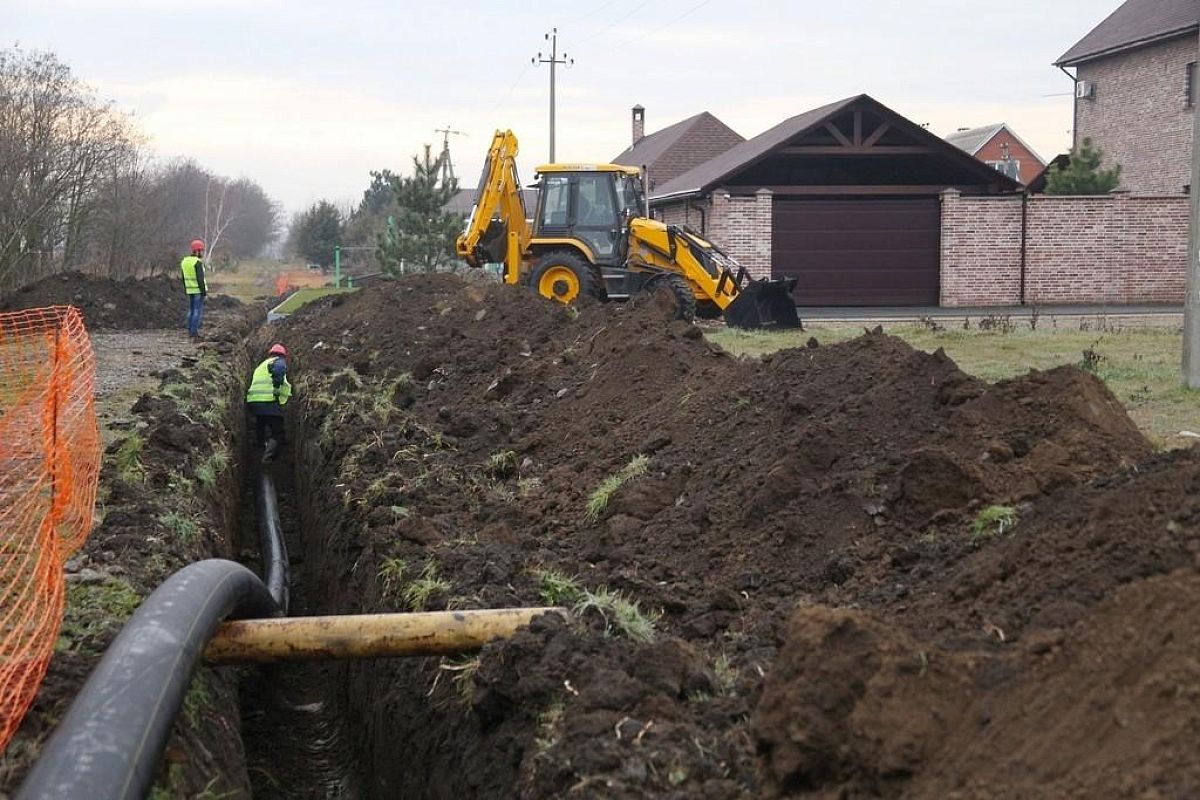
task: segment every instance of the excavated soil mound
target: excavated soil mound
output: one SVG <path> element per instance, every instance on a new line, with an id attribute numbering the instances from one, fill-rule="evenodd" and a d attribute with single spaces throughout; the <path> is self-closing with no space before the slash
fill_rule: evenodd
<path id="1" fill-rule="evenodd" d="M 6 311 L 55 305 L 72 305 L 80 309 L 89 329 L 125 330 L 182 327 L 186 317 L 186 299 L 178 279 L 166 276 L 137 280 L 118 280 L 97 277 L 81 273 L 65 273 L 52 276 L 25 287 L 0 300 L 0 310 Z M 239 302 L 233 298 L 209 295 L 207 310 L 237 306 Z"/>
<path id="2" fill-rule="evenodd" d="M 337 607 L 389 608 L 398 604 L 380 570 L 386 559 L 437 566 L 450 587 L 430 595 L 429 607 L 531 604 L 546 598 L 538 568 L 574 575 L 583 586 L 616 588 L 662 615 L 658 642 L 646 646 L 603 635 L 613 620 L 583 614 L 592 631 L 548 622 L 487 653 L 470 682 L 469 715 L 410 713 L 438 688 L 438 669 L 389 665 L 355 674 L 354 687 L 372 700 L 362 711 L 415 758 L 388 768 L 381 753 L 379 785 L 423 797 L 431 780 L 446 790 L 496 796 L 708 797 L 857 790 L 894 795 L 936 787 L 969 786 L 975 765 L 931 758 L 933 734 L 857 746 L 841 709 L 866 731 L 901 714 L 901 707 L 850 703 L 864 691 L 826 629 L 850 629 L 847 663 L 907 664 L 886 674 L 927 676 L 947 655 L 947 705 L 965 704 L 953 685 L 1037 687 L 1032 662 L 1010 656 L 1015 648 L 1058 652 L 1071 625 L 1083 626 L 1125 585 L 1190 566 L 1199 547 L 1195 451 L 1149 461 L 1152 450 L 1102 382 L 1068 367 L 990 385 L 963 374 L 944 353 L 925 354 L 877 331 L 843 344 L 785 351 L 759 361 L 735 360 L 658 305 L 561 308 L 517 289 L 436 276 L 393 283 L 307 308 L 285 325 L 307 435 L 321 438 L 320 483 L 337 487 L 309 501 L 327 509 L 329 575 Z M 849 687 L 802 684 L 776 656 L 781 645 L 827 664 Z M 644 474 L 629 479 L 595 515 L 584 514 L 593 491 L 640 456 L 649 458 Z M 999 535 L 971 535 L 979 511 L 996 504 L 1013 507 L 1020 522 Z M 970 796 L 1012 796 L 1023 784 L 989 780 Z M 1021 736 L 1021 715 L 1006 717 L 1008 742 Z M 809 623 L 788 622 L 797 606 L 816 609 Z M 1050 768 L 1056 756 L 1045 746 L 1027 753 Z M 849 624 L 824 607 L 862 608 Z M 946 731 L 935 703 L 923 728 Z"/>

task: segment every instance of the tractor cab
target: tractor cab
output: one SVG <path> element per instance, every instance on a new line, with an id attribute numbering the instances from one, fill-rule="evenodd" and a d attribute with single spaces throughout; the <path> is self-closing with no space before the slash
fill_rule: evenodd
<path id="1" fill-rule="evenodd" d="M 533 221 L 532 238 L 537 241 L 558 240 L 565 243 L 569 240 L 582 245 L 589 251 L 590 262 L 602 266 L 623 266 L 628 244 L 628 220 L 645 215 L 645 198 L 640 171 L 636 168 L 610 164 L 553 164 L 539 167 L 538 202 Z"/>

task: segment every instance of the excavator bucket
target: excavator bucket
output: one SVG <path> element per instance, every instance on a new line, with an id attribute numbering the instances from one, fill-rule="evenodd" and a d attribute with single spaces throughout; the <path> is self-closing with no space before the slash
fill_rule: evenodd
<path id="1" fill-rule="evenodd" d="M 790 328 L 803 327 L 791 294 L 797 284 L 797 278 L 775 280 L 764 279 L 746 282 L 736 297 L 724 310 L 725 322 L 731 326 L 746 329 L 755 329 L 767 327 Z"/>

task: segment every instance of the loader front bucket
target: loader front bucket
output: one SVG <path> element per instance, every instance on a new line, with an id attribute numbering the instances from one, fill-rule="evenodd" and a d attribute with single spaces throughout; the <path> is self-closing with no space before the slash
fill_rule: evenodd
<path id="1" fill-rule="evenodd" d="M 746 329 L 755 329 L 767 327 L 790 328 L 803 327 L 791 294 L 798 282 L 795 278 L 775 280 L 764 279 L 747 282 L 724 312 L 726 323 L 731 326 Z"/>

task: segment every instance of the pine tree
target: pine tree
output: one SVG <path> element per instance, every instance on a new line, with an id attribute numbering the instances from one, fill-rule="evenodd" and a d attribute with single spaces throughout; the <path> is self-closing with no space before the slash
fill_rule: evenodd
<path id="1" fill-rule="evenodd" d="M 329 201 L 321 200 L 297 216 L 289 236 L 292 250 L 312 263 L 327 267 L 333 262 L 335 247 L 342 243 L 342 222 L 341 215 L 337 208 Z"/>
<path id="2" fill-rule="evenodd" d="M 1120 183 L 1121 165 L 1115 165 L 1112 169 L 1104 170 L 1100 168 L 1103 160 L 1103 152 L 1098 148 L 1093 147 L 1091 138 L 1085 138 L 1079 146 L 1071 151 L 1069 164 L 1065 169 L 1060 166 L 1053 167 L 1047 177 L 1045 193 L 1049 195 L 1099 195 L 1106 194 L 1117 188 Z"/>
<path id="3" fill-rule="evenodd" d="M 454 242 L 462 227 L 462 219 L 444 209 L 458 191 L 457 181 L 453 179 L 445 184 L 440 183 L 441 159 L 431 157 L 431 146 L 426 145 L 423 158 L 414 156 L 412 176 L 401 177 L 387 172 L 382 173 L 390 185 L 396 204 L 396 211 L 383 233 L 379 235 L 377 255 L 385 272 L 395 274 L 404 271 L 434 272 L 454 262 Z"/>

